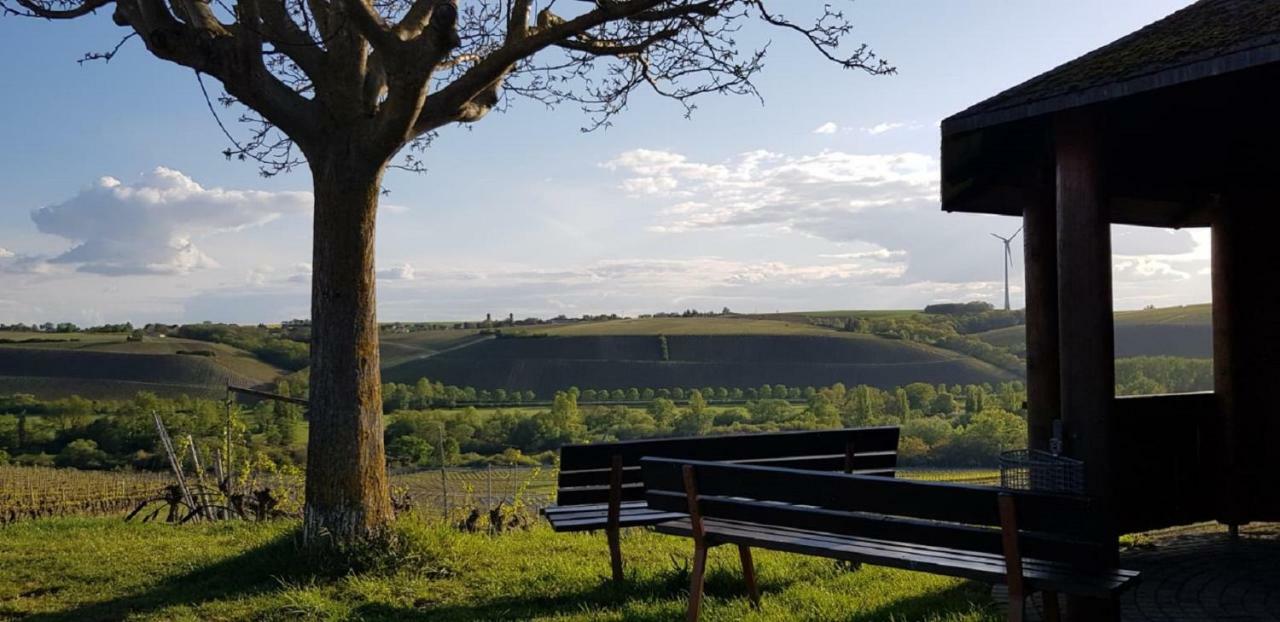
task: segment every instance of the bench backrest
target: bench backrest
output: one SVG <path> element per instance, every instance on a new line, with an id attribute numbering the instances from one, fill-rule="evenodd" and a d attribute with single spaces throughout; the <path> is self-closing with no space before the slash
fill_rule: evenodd
<path id="1" fill-rule="evenodd" d="M 1006 552 L 1001 529 L 1000 496 L 1012 497 L 1021 554 L 1027 557 L 1094 567 L 1107 566 L 1104 517 L 1087 497 L 1013 491 L 1000 488 L 806 471 L 791 469 L 660 458 L 643 459 L 643 478 L 648 506 L 668 511 L 689 512 L 690 508 L 684 476 L 684 465 L 690 465 L 699 512 L 705 517 L 744 521 L 760 525 L 793 528 L 1001 555 Z"/>
<path id="2" fill-rule="evenodd" d="M 567 445 L 561 448 L 557 498 L 557 505 L 573 505 L 609 502 L 611 473 L 615 459 L 621 462 L 622 501 L 644 500 L 640 461 L 645 455 L 705 461 L 725 461 L 741 464 L 766 464 L 808 470 L 852 472 L 868 475 L 892 475 L 896 467 L 899 428 L 890 426 L 831 430 L 690 437 L 573 445 Z"/>

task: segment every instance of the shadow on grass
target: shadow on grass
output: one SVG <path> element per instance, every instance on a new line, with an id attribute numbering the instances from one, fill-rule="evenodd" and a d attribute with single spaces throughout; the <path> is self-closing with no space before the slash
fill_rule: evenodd
<path id="1" fill-rule="evenodd" d="M 618 586 L 607 579 L 575 591 L 549 591 L 545 594 L 498 595 L 462 603 L 432 603 L 428 592 L 413 607 L 374 602 L 357 606 L 352 613 L 365 620 L 475 621 L 525 619 L 563 615 L 614 615 L 631 622 L 659 622 L 683 617 L 688 591 L 688 570 L 680 567 L 650 575 L 633 575 Z M 290 532 L 245 553 L 175 576 L 136 593 L 56 612 L 31 615 L 26 620 L 49 622 L 116 620 L 133 615 L 145 616 L 166 609 L 265 595 L 287 589 L 281 583 L 335 580 L 339 575 L 321 570 L 299 549 L 297 532 Z M 975 584 L 961 584 L 944 591 L 907 597 L 847 617 L 849 621 L 909 620 L 972 613 L 982 594 Z M 716 600 L 746 599 L 745 583 L 737 567 L 712 567 L 707 575 L 706 594 Z M 763 611 L 775 620 L 800 619 L 796 613 L 785 611 L 782 599 L 772 599 L 802 579 L 761 582 Z"/>
<path id="2" fill-rule="evenodd" d="M 263 545 L 236 556 L 204 566 L 190 572 L 169 578 L 143 591 L 56 612 L 32 614 L 23 619 L 38 622 L 60 622 L 106 620 L 118 620 L 131 615 L 145 614 L 171 607 L 190 605 L 224 599 L 249 596 L 279 589 L 281 579 L 289 579 L 299 576 L 300 570 L 310 568 L 302 560 L 296 531 L 290 531 Z M 311 572 L 305 576 L 316 576 Z"/>
<path id="3" fill-rule="evenodd" d="M 596 587 L 576 592 L 550 595 L 501 597 L 468 603 L 438 606 L 427 604 L 417 607 L 399 607 L 383 603 L 370 603 L 356 609 L 355 613 L 365 621 L 396 620 L 444 622 L 499 621 L 571 614 L 604 616 L 615 615 L 628 622 L 666 622 L 684 617 L 688 593 L 688 573 L 676 570 L 641 580 L 632 578 L 620 586 L 606 580 Z M 982 610 L 987 588 L 978 584 L 962 583 L 943 591 L 902 598 L 878 607 L 855 613 L 844 619 L 850 622 L 864 622 L 898 620 L 944 619 L 951 614 L 966 615 Z M 722 567 L 709 570 L 704 591 L 709 598 L 718 600 L 741 599 L 745 605 L 747 594 L 741 573 Z M 800 620 L 800 614 L 787 610 L 780 599 L 771 603 L 771 598 L 789 588 L 795 581 L 765 581 L 760 584 L 763 613 L 773 620 Z M 644 605 L 636 609 L 625 610 L 628 602 Z M 847 598 L 857 598 L 857 594 L 848 594 Z"/>

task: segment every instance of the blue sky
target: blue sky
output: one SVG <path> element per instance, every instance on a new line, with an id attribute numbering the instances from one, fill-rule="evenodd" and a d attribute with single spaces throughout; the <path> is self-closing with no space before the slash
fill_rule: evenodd
<path id="1" fill-rule="evenodd" d="M 629 314 L 689 308 L 747 311 L 917 307 L 936 301 L 1001 298 L 1000 246 L 987 232 L 1011 233 L 1020 223 L 1008 218 L 941 214 L 937 205 L 938 120 L 1187 5 L 1186 0 L 1125 1 L 861 0 L 843 7 L 857 28 L 850 40 L 867 42 L 900 70 L 895 76 L 873 77 L 830 67 L 789 34 L 753 26 L 745 41 L 773 40 L 765 70 L 757 82 L 766 102 L 732 97 L 705 98 L 689 120 L 674 103 L 641 93 L 611 129 L 580 134 L 585 117 L 571 106 L 550 111 L 524 101 L 469 128 L 447 128 L 425 156 L 427 174 L 389 173 L 378 238 L 380 317 L 385 320 L 460 319 L 484 315 Z M 264 180 L 253 165 L 227 161 L 219 154 L 226 145 L 190 71 L 155 60 L 133 41 L 109 64 L 76 64 L 82 53 L 109 48 L 122 33 L 105 14 L 67 24 L 0 18 L 1 83 L 9 95 L 0 102 L 0 321 L 273 321 L 306 315 L 310 250 L 309 177 L 305 170 Z M 1114 233 L 1117 307 L 1126 308 L 1208 301 L 1208 236 L 1205 232 L 1117 229 Z M 1020 305 L 1021 260 L 1014 257 L 1014 305 Z"/>

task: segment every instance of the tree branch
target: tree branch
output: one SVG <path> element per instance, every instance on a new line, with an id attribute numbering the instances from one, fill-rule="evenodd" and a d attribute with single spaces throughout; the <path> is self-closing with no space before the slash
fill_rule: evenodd
<path id="1" fill-rule="evenodd" d="M 8 7 L 4 0 L 0 0 L 0 8 L 9 12 L 47 19 L 73 19 L 87 15 L 114 2 L 116 0 L 86 0 L 79 5 L 66 9 L 52 9 L 32 0 L 16 0 L 17 4 L 28 12 L 23 14 Z"/>

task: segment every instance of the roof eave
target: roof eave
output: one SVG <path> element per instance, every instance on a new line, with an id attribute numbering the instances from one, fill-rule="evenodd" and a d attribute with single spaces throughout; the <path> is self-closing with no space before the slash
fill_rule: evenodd
<path id="1" fill-rule="evenodd" d="M 953 135 L 1099 103 L 1145 92 L 1229 73 L 1280 61 L 1280 41 L 1269 35 L 1252 41 L 1266 41 L 1251 45 L 1247 44 L 1231 52 L 1142 74 L 1123 80 L 1020 104 L 973 112 L 964 111 L 942 120 L 941 133 L 944 140 Z"/>

